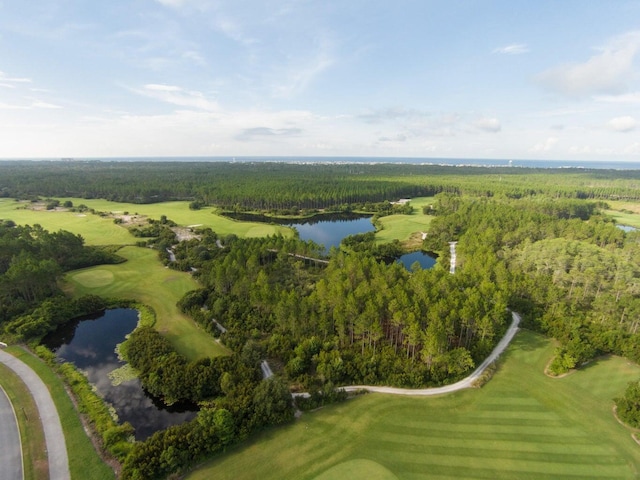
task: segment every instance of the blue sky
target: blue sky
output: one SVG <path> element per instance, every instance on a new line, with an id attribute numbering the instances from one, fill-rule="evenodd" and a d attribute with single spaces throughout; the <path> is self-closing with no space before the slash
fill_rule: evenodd
<path id="1" fill-rule="evenodd" d="M 589 160 L 640 160 L 640 0 L 513 0 L 509 1 L 355 0 L 109 0 L 0 0 L 0 158 L 147 156 L 347 156 Z"/>

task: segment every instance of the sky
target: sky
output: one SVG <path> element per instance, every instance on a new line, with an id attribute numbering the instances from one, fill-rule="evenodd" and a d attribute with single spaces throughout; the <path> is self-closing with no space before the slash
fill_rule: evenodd
<path id="1" fill-rule="evenodd" d="M 332 156 L 640 161 L 640 0 L 231 0 L 0 0 L 0 158 L 66 158 L 190 156 L 240 157 L 245 156 Z"/>

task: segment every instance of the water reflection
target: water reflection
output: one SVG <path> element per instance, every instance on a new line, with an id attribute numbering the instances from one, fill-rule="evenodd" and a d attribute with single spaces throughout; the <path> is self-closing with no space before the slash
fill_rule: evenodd
<path id="1" fill-rule="evenodd" d="M 416 251 L 418 252 L 414 252 L 402 255 L 397 261 L 403 264 L 407 270 L 411 270 L 412 265 L 417 262 L 422 269 L 430 269 L 435 265 L 437 258 L 426 253 L 421 251 Z"/>
<path id="2" fill-rule="evenodd" d="M 98 392 L 107 402 L 113 406 L 121 422 L 129 421 L 135 429 L 136 440 L 143 440 L 156 431 L 187 421 L 195 417 L 195 405 L 167 407 L 159 400 L 146 393 L 137 379 L 127 381 L 115 386 L 107 374 L 123 365 L 115 353 L 115 347 L 137 326 L 138 312 L 132 309 L 112 309 L 99 315 L 77 319 L 64 325 L 44 338 L 42 343 L 55 352 L 58 357 L 73 363 L 87 375 L 89 382 L 95 386 Z"/>

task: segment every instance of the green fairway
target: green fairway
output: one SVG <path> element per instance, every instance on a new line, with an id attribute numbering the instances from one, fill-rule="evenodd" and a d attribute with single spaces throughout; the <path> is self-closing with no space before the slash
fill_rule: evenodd
<path id="1" fill-rule="evenodd" d="M 214 209 L 209 207 L 198 210 L 192 210 L 188 208 L 190 202 L 182 201 L 167 202 L 152 204 L 142 204 L 120 203 L 97 199 L 87 199 L 65 198 L 60 201 L 70 200 L 76 205 L 83 204 L 98 211 L 119 214 L 126 213 L 143 215 L 158 220 L 162 215 L 182 226 L 198 226 L 209 227 L 219 235 L 235 234 L 240 237 L 261 237 L 276 234 L 281 234 L 285 236 L 290 236 L 294 233 L 290 228 L 254 222 L 240 222 L 214 214 Z"/>
<path id="2" fill-rule="evenodd" d="M 293 424 L 279 429 L 273 429 L 215 459 L 189 475 L 190 480 L 213 479 L 307 479 L 324 480 L 348 478 L 418 479 L 499 478 L 511 479 L 592 478 L 637 478 L 640 473 L 640 447 L 632 440 L 629 430 L 617 423 L 612 414 L 613 397 L 622 393 L 627 383 L 640 375 L 640 368 L 619 357 L 600 359 L 582 370 L 561 379 L 552 379 L 543 374 L 544 366 L 553 353 L 552 342 L 528 331 L 520 331 L 505 354 L 503 364 L 492 380 L 481 389 L 464 391 L 444 396 L 419 398 L 372 394 L 306 414 Z"/>
<path id="3" fill-rule="evenodd" d="M 376 233 L 376 241 L 379 243 L 389 243 L 396 239 L 403 243 L 410 241 L 413 246 L 419 249 L 422 239 L 422 232 L 427 232 L 430 223 L 433 217 L 423 213 L 423 207 L 432 204 L 434 200 L 433 196 L 417 198 L 411 200 L 411 204 L 414 208 L 414 212 L 410 215 L 392 215 L 380 218 L 380 222 L 383 226 L 382 230 Z"/>
<path id="4" fill-rule="evenodd" d="M 180 272 L 163 267 L 157 256 L 157 251 L 151 249 L 130 246 L 122 248 L 118 253 L 128 261 L 117 265 L 104 265 L 73 271 L 66 275 L 64 289 L 76 296 L 94 294 L 109 298 L 134 299 L 153 308 L 157 317 L 155 328 L 166 336 L 180 353 L 191 359 L 226 354 L 227 350 L 211 336 L 198 327 L 192 319 L 182 314 L 176 307 L 177 301 L 188 291 L 198 288 L 198 284 L 188 273 Z"/>
<path id="5" fill-rule="evenodd" d="M 63 229 L 82 236 L 87 245 L 125 245 L 135 243 L 136 238 L 131 235 L 126 228 L 113 223 L 113 219 L 102 217 L 88 213 L 78 213 L 66 211 L 44 210 L 33 210 L 21 208 L 29 204 L 25 202 L 16 202 L 10 199 L 0 199 L 0 219 L 9 219 L 20 225 L 30 225 L 39 224 L 45 229 L 53 232 Z"/>
<path id="6" fill-rule="evenodd" d="M 192 210 L 188 208 L 189 203 L 184 201 L 142 205 L 136 204 L 111 202 L 105 200 L 66 198 L 60 201 L 71 200 L 75 206 L 82 204 L 97 211 L 118 214 L 128 212 L 146 216 L 158 220 L 163 214 L 181 226 L 198 226 L 209 227 L 219 235 L 235 234 L 240 237 L 261 237 L 277 234 L 292 236 L 293 230 L 286 227 L 253 222 L 239 222 L 212 213 L 213 209 Z M 80 213 L 63 210 L 33 210 L 23 208 L 31 204 L 27 202 L 16 202 L 12 199 L 0 199 L 0 219 L 12 219 L 16 224 L 27 225 L 39 224 L 44 228 L 50 231 L 66 230 L 84 237 L 86 245 L 130 245 L 139 240 L 129 233 L 125 226 L 114 224 L 113 218 L 88 213 Z"/>

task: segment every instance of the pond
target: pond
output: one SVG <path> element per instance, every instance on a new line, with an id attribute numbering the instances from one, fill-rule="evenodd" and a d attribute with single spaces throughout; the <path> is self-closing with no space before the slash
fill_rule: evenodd
<path id="1" fill-rule="evenodd" d="M 292 220 L 245 213 L 225 213 L 227 217 L 242 221 L 251 221 L 273 223 L 294 228 L 298 231 L 300 239 L 306 241 L 310 240 L 325 247 L 325 253 L 328 253 L 331 247 L 338 247 L 343 239 L 350 235 L 369 232 L 375 230 L 369 215 L 349 214 L 326 214 L 318 215 L 308 218 Z"/>
<path id="2" fill-rule="evenodd" d="M 144 440 L 155 432 L 192 419 L 196 414 L 196 407 L 192 405 L 167 407 L 158 399 L 154 398 L 144 391 L 138 379 L 125 381 L 116 386 L 112 382 L 108 374 L 124 364 L 116 355 L 115 349 L 136 326 L 138 319 L 138 311 L 131 309 L 112 309 L 97 315 L 79 318 L 63 325 L 43 339 L 42 343 L 56 353 L 57 357 L 75 364 L 77 368 L 83 371 L 105 401 L 113 406 L 121 423 L 128 421 L 135 429 L 135 440 Z"/>
<path id="3" fill-rule="evenodd" d="M 437 258 L 422 251 L 414 252 L 402 255 L 397 261 L 403 264 L 407 270 L 411 270 L 412 265 L 417 262 L 420 266 L 421 269 L 430 269 L 436 264 Z"/>
<path id="4" fill-rule="evenodd" d="M 298 231 L 300 240 L 311 240 L 325 247 L 325 252 L 327 252 L 333 247 L 338 247 L 344 238 L 351 235 L 370 232 L 375 230 L 370 217 L 362 217 L 358 218 L 341 218 L 291 223 L 287 225 L 294 228 Z"/>
<path id="5" fill-rule="evenodd" d="M 626 232 L 629 232 L 638 231 L 638 228 L 632 226 L 624 225 L 617 225 L 617 227 Z"/>

